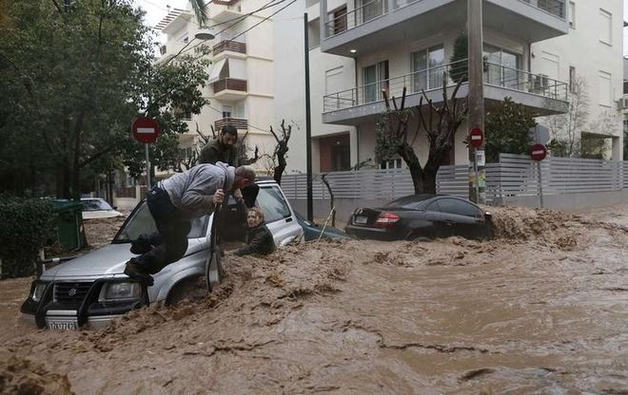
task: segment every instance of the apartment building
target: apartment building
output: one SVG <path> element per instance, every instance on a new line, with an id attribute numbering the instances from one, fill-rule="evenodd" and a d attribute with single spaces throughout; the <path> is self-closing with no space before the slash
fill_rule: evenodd
<path id="1" fill-rule="evenodd" d="M 197 134 L 197 127 L 204 136 L 212 136 L 211 127 L 217 132 L 225 125 L 232 125 L 237 127 L 241 139 L 248 132 L 245 142 L 251 157 L 257 145 L 261 154 L 272 154 L 274 147 L 274 139 L 269 132 L 269 128 L 273 121 L 273 53 L 272 20 L 263 19 L 271 14 L 272 10 L 262 10 L 248 16 L 246 15 L 261 8 L 265 3 L 258 0 L 244 0 L 240 1 L 214 1 L 208 4 L 210 19 L 208 25 L 216 36 L 213 40 L 202 41 L 195 37 L 199 27 L 193 13 L 188 10 L 174 9 L 155 27 L 167 35 L 167 42 L 161 49 L 161 63 L 180 54 L 194 54 L 194 47 L 201 44 L 207 45 L 211 48 L 208 84 L 204 87 L 203 93 L 211 102 L 198 114 L 187 114 L 188 132 L 180 136 L 180 149 L 189 155 L 202 145 L 202 138 Z M 253 166 L 258 170 L 264 170 L 265 164 L 260 162 Z"/>
<path id="2" fill-rule="evenodd" d="M 407 89 L 406 105 L 417 106 L 423 89 L 436 105 L 442 102 L 443 84 L 451 92 L 455 84 L 451 77 L 451 70 L 460 64 L 465 65 L 464 59 L 451 64 L 455 40 L 466 30 L 467 0 L 322 0 L 318 2 L 306 1 L 300 9 L 308 11 L 310 31 L 319 30 L 318 42 L 310 42 L 310 66 L 312 89 L 313 148 L 314 170 L 329 168 L 328 160 L 321 150 L 321 141 L 342 134 L 348 141 L 350 161 L 352 165 L 374 158 L 376 120 L 385 107 L 381 91 L 386 90 L 390 96 L 401 97 L 403 87 Z M 618 102 L 621 96 L 623 4 L 614 0 L 587 1 L 583 0 L 483 0 L 484 64 L 484 94 L 487 107 L 508 97 L 530 109 L 543 120 L 550 116 L 565 114 L 569 111 L 570 84 L 580 75 L 588 86 L 590 120 L 592 125 L 600 114 L 619 116 Z M 602 130 L 589 131 L 584 128 L 584 137 L 588 134 L 608 138 L 609 156 L 620 161 L 622 141 L 621 119 L 617 118 L 618 130 L 613 129 L 614 119 Z M 456 135 L 454 147 L 444 164 L 468 164 L 468 155 L 465 141 L 467 125 L 463 124 Z M 427 157 L 428 143 L 423 133 L 414 146 L 422 161 Z M 371 162 L 374 166 L 388 168 L 405 166 L 399 157 L 384 163 Z M 305 154 L 305 141 L 295 140 L 290 149 Z M 466 98 L 468 91 L 466 81 L 458 93 L 458 98 Z M 289 165 L 300 170 L 306 168 L 297 161 L 290 161 Z M 275 59 L 278 63 L 283 55 L 275 51 Z M 281 109 L 275 106 L 276 118 L 281 116 Z M 294 97 L 298 103 L 302 95 L 297 91 Z M 411 128 L 419 126 L 412 120 Z M 295 70 L 295 78 L 302 72 Z M 299 52 L 295 45 L 293 53 Z"/>

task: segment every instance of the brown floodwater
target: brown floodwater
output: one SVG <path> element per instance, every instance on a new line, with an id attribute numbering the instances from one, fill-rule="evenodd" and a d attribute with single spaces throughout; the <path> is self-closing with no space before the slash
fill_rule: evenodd
<path id="1" fill-rule="evenodd" d="M 524 209 L 494 209 L 498 239 L 482 242 L 453 238 L 430 242 L 395 242 L 351 241 L 340 243 L 323 242 L 285 249 L 266 259 L 229 257 L 226 263 L 227 278 L 214 295 L 169 308 L 154 306 L 131 314 L 103 331 L 13 333 L 0 349 L 0 378 L 10 373 L 10 389 L 24 382 L 58 393 L 99 394 L 109 393 L 166 394 L 222 393 L 455 394 L 628 394 L 628 226 L 612 209 L 599 210 L 597 214 L 578 215 Z M 3 289 L 24 284 L 0 282 Z"/>

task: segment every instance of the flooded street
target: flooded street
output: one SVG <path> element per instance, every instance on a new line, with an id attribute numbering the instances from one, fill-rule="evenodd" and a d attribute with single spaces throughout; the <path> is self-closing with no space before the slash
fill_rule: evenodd
<path id="1" fill-rule="evenodd" d="M 324 242 L 280 250 L 267 260 L 229 257 L 226 264 L 227 278 L 214 295 L 173 308 L 153 307 L 132 313 L 104 331 L 59 332 L 29 331 L 5 336 L 0 352 L 0 390 L 11 391 L 24 383 L 47 389 L 51 393 L 143 393 L 160 394 L 225 393 L 456 394 L 628 394 L 628 216 L 616 215 L 626 210 L 625 205 L 577 215 L 525 209 L 494 208 L 498 239 L 482 242 L 453 238 L 430 242 L 395 242 L 351 241 L 340 243 Z M 19 300 L 30 280 L 0 281 L 1 296 Z M 17 307 L 6 300 L 1 306 L 4 326 Z"/>

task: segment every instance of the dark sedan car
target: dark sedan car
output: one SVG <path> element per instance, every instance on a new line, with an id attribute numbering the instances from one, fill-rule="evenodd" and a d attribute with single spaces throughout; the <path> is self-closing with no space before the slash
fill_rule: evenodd
<path id="1" fill-rule="evenodd" d="M 408 240 L 442 238 L 456 235 L 473 239 L 479 239 L 488 237 L 492 227 L 491 214 L 467 200 L 451 196 L 443 195 L 420 194 L 406 196 L 393 201 L 380 208 L 360 208 L 355 210 L 351 216 L 345 229 L 348 234 L 363 238 L 387 240 Z"/>
<path id="2" fill-rule="evenodd" d="M 309 221 L 299 214 L 300 213 L 295 212 L 295 216 L 298 222 L 304 230 L 304 235 L 305 241 L 318 240 L 322 233 L 322 239 L 334 240 L 350 238 L 346 233 L 334 227 L 328 226 L 324 227 L 313 222 Z"/>

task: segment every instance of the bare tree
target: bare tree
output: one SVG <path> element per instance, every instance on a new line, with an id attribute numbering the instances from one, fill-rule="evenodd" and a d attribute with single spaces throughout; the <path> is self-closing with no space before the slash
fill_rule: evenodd
<path id="1" fill-rule="evenodd" d="M 281 184 L 282 175 L 287 165 L 286 159 L 286 155 L 289 149 L 288 142 L 291 136 L 292 130 L 292 125 L 290 125 L 286 128 L 285 124 L 285 120 L 282 120 L 281 125 L 281 138 L 273 129 L 271 125 L 270 131 L 274 137 L 277 143 L 273 155 L 273 162 L 275 162 L 274 160 L 276 157 L 276 165 L 274 168 L 273 177 L 278 184 Z"/>
<path id="2" fill-rule="evenodd" d="M 335 220 L 336 216 L 335 201 L 334 195 L 330 184 L 326 177 L 328 176 L 328 173 L 326 173 L 321 176 L 322 181 L 325 185 L 330 195 L 330 204 L 331 226 L 335 228 Z"/>
<path id="3" fill-rule="evenodd" d="M 390 102 L 384 90 L 383 92 L 386 104 L 386 109 L 377 124 L 377 142 L 376 153 L 378 160 L 387 158 L 394 154 L 399 155 L 407 165 L 410 171 L 413 182 L 415 193 L 436 193 L 436 175 L 443 160 L 453 147 L 455 134 L 466 117 L 467 111 L 466 101 L 456 99 L 457 93 L 464 79 L 460 78 L 453 91 L 451 97 L 448 97 L 446 83 L 444 83 L 442 92 L 443 98 L 442 104 L 436 106 L 423 90 L 417 109 L 418 121 L 414 135 L 410 139 L 409 121 L 414 114 L 411 109 L 405 109 L 406 87 L 403 91 L 400 107 L 393 96 L 392 102 L 394 109 L 390 108 Z M 413 147 L 421 130 L 426 133 L 429 144 L 429 154 L 424 166 L 421 165 Z M 444 72 L 443 81 L 448 81 L 447 76 Z M 426 104 L 422 106 L 425 98 Z"/>
<path id="4" fill-rule="evenodd" d="M 588 121 L 589 111 L 589 102 L 586 81 L 583 77 L 577 77 L 574 82 L 570 90 L 568 113 L 547 117 L 547 125 L 553 138 L 549 145 L 553 155 L 571 157 L 580 155 L 580 144 L 582 132 L 586 130 Z"/>

